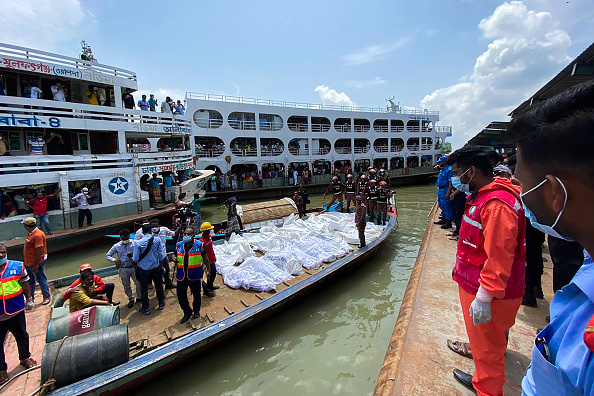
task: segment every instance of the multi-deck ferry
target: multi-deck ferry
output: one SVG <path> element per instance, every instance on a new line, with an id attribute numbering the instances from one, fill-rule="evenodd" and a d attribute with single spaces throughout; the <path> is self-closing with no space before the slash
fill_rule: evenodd
<path id="1" fill-rule="evenodd" d="M 31 210 L 23 203 L 42 188 L 48 196 L 61 188 L 61 194 L 48 201 L 49 219 L 53 230 L 76 228 L 78 224 L 77 206 L 70 199 L 84 187 L 89 188 L 89 201 L 94 221 L 108 220 L 147 212 L 154 201 L 148 192 L 147 181 L 154 174 L 173 177 L 179 182 L 187 179 L 190 172 L 202 169 L 213 170 L 225 175 L 229 187 L 234 176 L 262 172 L 262 187 L 281 186 L 292 181 L 293 170 L 299 170 L 298 182 L 302 180 L 305 169 L 312 183 L 327 182 L 334 170 L 347 168 L 355 171 L 373 165 L 384 168 L 393 176 L 431 172 L 437 157 L 441 155 L 445 140 L 451 133 L 451 127 L 438 126 L 439 116 L 435 111 L 403 111 L 392 102 L 385 108 L 343 107 L 205 94 L 187 93 L 185 100 L 187 110 L 183 115 L 125 108 L 122 97 L 138 90 L 137 77 L 134 72 L 85 59 L 81 59 L 0 43 L 0 110 L 0 132 L 6 151 L 0 161 L 1 214 L 0 241 L 23 236 L 21 221 Z M 60 80 L 64 101 L 55 100 L 51 88 Z M 43 139 L 44 147 L 39 155 L 34 148 L 36 139 Z M 172 192 L 162 194 L 165 202 L 174 200 Z M 250 183 L 237 183 L 237 188 L 251 188 Z M 186 192 L 194 192 L 200 184 L 193 184 Z"/>

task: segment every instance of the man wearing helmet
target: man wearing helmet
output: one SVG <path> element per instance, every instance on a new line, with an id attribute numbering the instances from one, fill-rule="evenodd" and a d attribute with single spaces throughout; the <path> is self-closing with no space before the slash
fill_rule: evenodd
<path id="1" fill-rule="evenodd" d="M 199 239 L 202 243 L 205 251 L 208 258 L 210 271 L 207 271 L 208 275 L 207 282 L 202 282 L 203 290 L 203 294 L 208 297 L 214 297 L 215 295 L 214 290 L 219 289 L 219 286 L 214 286 L 214 281 L 216 278 L 217 271 L 216 270 L 216 257 L 213 246 L 214 246 L 211 236 L 211 233 L 214 228 L 210 222 L 205 222 L 201 224 L 200 230 L 202 234 L 201 238 Z"/>
<path id="2" fill-rule="evenodd" d="M 381 181 L 385 181 L 388 189 L 390 189 L 390 182 L 388 174 L 385 170 L 386 169 L 381 168 L 378 173 L 377 176 L 376 180 L 381 183 Z"/>
<path id="3" fill-rule="evenodd" d="M 364 233 L 366 225 L 366 207 L 364 203 L 361 195 L 357 195 L 356 198 L 355 219 L 355 225 L 357 229 L 359 237 L 360 243 L 359 248 L 362 248 L 366 246 L 365 239 L 365 235 Z"/>
<path id="4" fill-rule="evenodd" d="M 377 224 L 380 225 L 380 224 L 385 225 L 387 217 L 387 210 L 388 202 L 390 195 L 390 191 L 388 188 L 386 181 L 379 181 L 379 187 L 377 190 Z"/>
<path id="5" fill-rule="evenodd" d="M 325 193 L 324 199 L 328 193 L 328 192 L 332 192 L 332 198 L 329 204 L 328 203 L 328 208 L 331 208 L 335 201 L 339 201 L 340 209 L 341 213 L 343 210 L 343 193 L 344 187 L 343 183 L 339 181 L 338 176 L 334 176 Z"/>
<path id="6" fill-rule="evenodd" d="M 351 173 L 347 175 L 347 180 L 345 183 L 345 190 L 344 190 L 346 201 L 346 212 L 348 213 L 350 208 L 351 202 L 355 204 L 356 189 L 357 189 L 356 183 L 353 181 L 353 177 Z"/>
<path id="7" fill-rule="evenodd" d="M 365 190 L 365 194 L 367 198 L 367 202 L 368 214 L 371 222 L 374 222 L 376 210 L 377 210 L 377 188 L 375 179 L 370 179 L 368 185 Z"/>

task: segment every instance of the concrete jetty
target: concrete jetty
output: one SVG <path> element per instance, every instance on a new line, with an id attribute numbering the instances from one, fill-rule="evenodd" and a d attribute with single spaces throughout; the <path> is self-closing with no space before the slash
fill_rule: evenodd
<path id="1" fill-rule="evenodd" d="M 438 207 L 434 207 L 428 220 L 428 225 L 409 281 L 398 317 L 373 394 L 380 396 L 429 394 L 434 395 L 472 395 L 473 393 L 457 382 L 451 371 L 456 367 L 472 374 L 474 368 L 473 360 L 455 354 L 446 345 L 447 338 L 468 342 L 458 295 L 458 287 L 451 275 L 455 262 L 456 242 L 449 239 L 445 231 L 433 223 L 437 218 Z M 503 391 L 507 395 L 521 395 L 521 379 L 530 362 L 532 344 L 538 329 L 546 326 L 546 317 L 549 313 L 549 303 L 552 298 L 552 263 L 545 248 L 545 266 L 542 282 L 545 298 L 538 300 L 538 308 L 521 306 L 516 318 L 516 324 L 511 328 L 506 356 L 506 384 Z"/>

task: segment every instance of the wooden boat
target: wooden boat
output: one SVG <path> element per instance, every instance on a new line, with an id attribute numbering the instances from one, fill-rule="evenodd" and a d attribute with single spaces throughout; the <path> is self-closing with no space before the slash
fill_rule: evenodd
<path id="1" fill-rule="evenodd" d="M 162 311 L 156 311 L 148 317 L 137 313 L 138 305 L 129 310 L 123 306 L 121 310 L 122 322 L 128 323 L 131 360 L 116 367 L 77 382 L 55 390 L 51 395 L 99 395 L 120 393 L 133 389 L 137 389 L 162 373 L 213 347 L 227 339 L 298 302 L 321 287 L 327 282 L 345 273 L 351 269 L 355 270 L 359 264 L 375 253 L 388 236 L 397 223 L 397 209 L 391 204 L 387 225 L 377 239 L 360 249 L 351 245 L 355 250 L 334 262 L 322 265 L 318 270 L 306 270 L 300 275 L 289 281 L 278 285 L 275 292 L 257 292 L 241 289 L 232 289 L 224 285 L 219 274 L 216 283 L 221 286 L 214 299 L 202 298 L 201 319 L 187 321 L 181 326 L 178 319 L 183 315 L 177 304 L 175 292 L 166 291 L 167 308 Z M 222 228 L 225 224 L 218 224 L 214 232 Z M 323 209 L 315 209 L 310 212 L 321 212 Z M 155 299 L 151 295 L 151 304 L 155 304 Z M 120 289 L 118 298 L 124 297 Z"/>

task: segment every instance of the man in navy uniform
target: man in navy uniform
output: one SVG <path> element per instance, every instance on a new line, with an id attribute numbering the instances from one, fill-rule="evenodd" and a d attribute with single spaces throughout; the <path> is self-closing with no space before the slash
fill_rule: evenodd
<path id="1" fill-rule="evenodd" d="M 526 216 L 536 229 L 558 238 L 576 240 L 590 254 L 594 252 L 594 212 L 591 207 L 594 192 L 594 80 L 570 89 L 546 101 L 513 120 L 509 126 L 505 138 L 517 144 L 518 150 L 515 176 L 523 185 L 522 199 Z M 594 346 L 588 335 L 594 312 L 594 264 L 590 255 L 586 255 L 585 261 L 570 283 L 555 294 L 550 306 L 551 323 L 539 333 L 533 345 L 532 361 L 521 384 L 524 395 L 594 395 Z"/>

